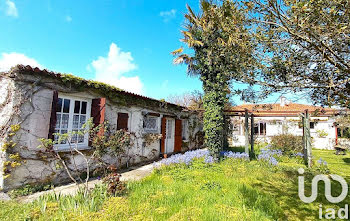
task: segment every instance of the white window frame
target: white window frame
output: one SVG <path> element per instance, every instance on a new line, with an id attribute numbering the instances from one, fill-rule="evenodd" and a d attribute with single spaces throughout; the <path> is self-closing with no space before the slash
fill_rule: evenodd
<path id="1" fill-rule="evenodd" d="M 256 124 L 258 125 L 258 133 L 256 134 L 254 133 L 255 136 L 266 136 L 267 134 L 267 122 L 263 121 L 259 121 L 256 123 L 254 123 L 254 129 Z M 261 129 L 260 124 L 265 124 L 265 134 L 262 134 L 262 133 Z"/>
<path id="2" fill-rule="evenodd" d="M 142 121 L 143 125 L 143 131 L 146 133 L 159 133 L 159 117 L 155 116 L 147 115 L 143 117 L 143 123 Z M 146 118 L 152 118 L 156 120 L 156 124 L 155 122 L 156 128 L 145 128 L 144 126 L 145 126 L 144 122 Z"/>
<path id="3" fill-rule="evenodd" d="M 67 131 L 71 133 L 73 126 L 73 121 L 74 109 L 75 101 L 82 101 L 87 102 L 86 113 L 86 122 L 91 116 L 91 106 L 92 102 L 91 99 L 84 98 L 76 96 L 61 95 L 59 94 L 58 98 L 65 99 L 69 99 L 70 101 L 69 118 L 68 123 L 68 127 Z M 85 133 L 84 138 L 84 142 L 82 143 L 78 143 L 77 146 L 79 150 L 84 149 L 88 149 L 89 147 L 89 135 Z M 55 144 L 54 146 L 54 150 L 57 151 L 69 151 L 71 147 L 68 143 L 66 144 Z M 71 144 L 74 145 L 76 144 Z"/>

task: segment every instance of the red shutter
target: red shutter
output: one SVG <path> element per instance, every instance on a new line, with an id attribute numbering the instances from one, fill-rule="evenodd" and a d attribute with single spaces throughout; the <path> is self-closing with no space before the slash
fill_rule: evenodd
<path id="1" fill-rule="evenodd" d="M 56 114 L 56 109 L 58 101 L 58 91 L 53 91 L 53 96 L 51 109 L 51 113 L 49 127 L 48 139 L 54 139 L 55 128 L 57 119 Z"/>
<path id="2" fill-rule="evenodd" d="M 128 117 L 129 119 L 128 113 L 118 113 L 117 126 L 117 130 L 122 130 L 120 129 L 128 130 Z"/>
<path id="3" fill-rule="evenodd" d="M 161 121 L 161 131 L 162 135 L 161 142 L 161 152 L 163 155 L 165 151 L 165 147 L 166 131 L 166 119 L 164 116 Z"/>
<path id="4" fill-rule="evenodd" d="M 181 152 L 182 146 L 182 120 L 178 119 L 175 119 L 175 135 L 174 148 L 174 152 Z"/>
<path id="5" fill-rule="evenodd" d="M 105 119 L 105 112 L 106 98 L 97 98 L 92 100 L 91 115 L 92 119 L 93 117 L 93 122 L 95 126 L 97 126 L 103 123 L 104 123 Z M 100 131 L 99 134 L 102 135 L 103 133 L 103 131 Z"/>

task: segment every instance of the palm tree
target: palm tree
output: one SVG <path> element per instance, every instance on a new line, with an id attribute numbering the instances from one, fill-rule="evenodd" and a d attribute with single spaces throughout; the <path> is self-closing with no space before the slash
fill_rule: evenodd
<path id="1" fill-rule="evenodd" d="M 249 43 L 249 34 L 246 28 L 247 23 L 242 9 L 237 8 L 236 4 L 230 0 L 224 0 L 219 3 L 214 3 L 209 0 L 201 0 L 200 5 L 201 13 L 197 15 L 193 11 L 190 6 L 186 5 L 189 13 L 185 14 L 186 22 L 182 33 L 183 37 L 181 40 L 188 48 L 190 53 L 186 53 L 183 47 L 171 52 L 175 57 L 174 64 L 187 64 L 188 75 L 193 76 L 198 76 L 203 83 L 204 97 L 203 95 L 204 116 L 203 127 L 205 134 L 205 142 L 213 157 L 218 158 L 225 142 L 224 124 L 224 108 L 228 101 L 228 97 L 230 93 L 230 84 L 231 80 L 242 80 L 248 67 L 254 60 L 252 55 L 252 47 Z"/>

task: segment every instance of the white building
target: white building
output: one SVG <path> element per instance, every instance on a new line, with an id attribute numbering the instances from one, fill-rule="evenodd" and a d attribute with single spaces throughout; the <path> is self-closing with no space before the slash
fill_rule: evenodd
<path id="1" fill-rule="evenodd" d="M 5 73 L 0 73 L 0 126 L 1 130 L 0 139 L 0 188 L 7 189 L 15 188 L 25 184 L 49 182 L 56 184 L 68 181 L 66 172 L 56 167 L 57 163 L 54 159 L 42 159 L 39 138 L 54 138 L 53 133 L 65 133 L 78 129 L 91 117 L 96 125 L 106 121 L 112 126 L 129 131 L 134 135 L 134 141 L 128 152 L 117 158 L 107 155 L 102 158 L 108 164 L 130 165 L 142 162 L 155 160 L 164 154 L 169 154 L 199 147 L 197 142 L 201 136 L 200 126 L 197 121 L 197 116 L 185 108 L 177 105 L 127 92 L 103 83 L 85 80 L 71 75 L 59 74 L 44 70 L 19 65 Z M 67 158 L 66 162 L 71 169 L 73 160 L 84 171 L 84 159 L 78 154 L 73 156 L 67 152 L 69 146 L 64 142 L 55 146 L 55 150 Z M 88 135 L 78 137 L 78 149 L 82 151 L 89 151 Z M 161 139 L 149 144 L 144 139 L 147 134 L 163 135 Z M 20 124 L 20 130 L 13 135 L 11 130 L 11 126 Z M 4 173 L 11 175 L 4 180 Z M 15 146 L 8 147 L 11 141 Z"/>
<path id="2" fill-rule="evenodd" d="M 324 108 L 316 106 L 293 103 L 289 102 L 283 95 L 280 99 L 280 103 L 272 104 L 245 104 L 233 107 L 230 111 L 232 127 L 232 137 L 231 141 L 233 146 L 245 146 L 244 123 L 245 120 L 244 113 L 247 108 L 249 114 L 254 114 L 254 139 L 258 142 L 269 142 L 271 137 L 277 135 L 285 133 L 302 136 L 303 132 L 301 121 L 301 114 L 306 110 L 308 110 L 310 114 L 310 125 L 312 140 L 313 141 L 312 146 L 318 149 L 333 149 L 337 141 L 337 128 L 335 125 L 335 114 L 339 111 L 331 108 Z"/>

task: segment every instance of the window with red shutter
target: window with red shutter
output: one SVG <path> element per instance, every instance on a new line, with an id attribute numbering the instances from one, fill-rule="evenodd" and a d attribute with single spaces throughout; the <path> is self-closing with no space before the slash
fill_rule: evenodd
<path id="1" fill-rule="evenodd" d="M 120 129 L 128 130 L 128 117 L 129 119 L 128 113 L 118 113 L 117 126 L 117 130 L 122 130 Z"/>

